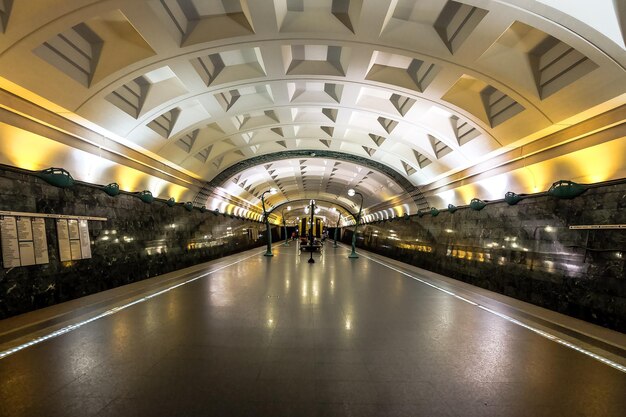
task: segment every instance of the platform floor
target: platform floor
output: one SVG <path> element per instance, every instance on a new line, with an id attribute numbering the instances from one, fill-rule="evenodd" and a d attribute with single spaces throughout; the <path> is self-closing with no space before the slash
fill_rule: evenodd
<path id="1" fill-rule="evenodd" d="M 204 277 L 58 336 L 0 359 L 0 416 L 53 416 L 129 416 L 479 416 L 626 416 L 626 374 L 460 299 L 422 283 L 365 257 L 348 260 L 346 248 L 334 248 L 328 242 L 314 264 L 307 263 L 310 254 L 298 254 L 295 242 L 289 247 L 274 245 L 274 258 L 264 257 L 259 249 L 208 265 L 204 272 L 222 268 Z"/>

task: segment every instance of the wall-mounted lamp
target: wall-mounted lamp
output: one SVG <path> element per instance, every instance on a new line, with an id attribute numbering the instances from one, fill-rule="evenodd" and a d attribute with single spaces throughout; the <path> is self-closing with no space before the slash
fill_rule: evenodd
<path id="1" fill-rule="evenodd" d="M 149 190 L 146 190 L 142 191 L 137 194 L 140 199 L 145 203 L 150 204 L 154 201 L 154 198 L 152 194 Z"/>
<path id="2" fill-rule="evenodd" d="M 560 180 L 552 184 L 552 185 L 548 191 L 548 194 L 554 197 L 562 199 L 572 199 L 580 195 L 585 192 L 587 188 L 580 184 L 567 180 Z"/>
<path id="3" fill-rule="evenodd" d="M 103 187 L 103 191 L 110 196 L 114 197 L 118 195 L 120 191 L 119 186 L 117 183 L 111 183 Z"/>
<path id="4" fill-rule="evenodd" d="M 514 205 L 516 204 L 523 199 L 523 197 L 513 192 L 508 191 L 505 195 L 504 199 L 507 203 L 509 205 Z"/>
<path id="5" fill-rule="evenodd" d="M 473 198 L 470 202 L 470 208 L 475 211 L 479 211 L 483 209 L 486 205 L 487 204 L 483 201 L 477 198 Z"/>
<path id="6" fill-rule="evenodd" d="M 74 186 L 74 180 L 69 172 L 62 168 L 53 167 L 40 171 L 36 175 L 45 181 L 50 184 L 62 188 L 68 188 Z"/>

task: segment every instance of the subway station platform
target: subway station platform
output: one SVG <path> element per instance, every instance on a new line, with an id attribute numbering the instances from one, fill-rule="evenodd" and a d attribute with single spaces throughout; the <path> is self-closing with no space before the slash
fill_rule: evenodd
<path id="1" fill-rule="evenodd" d="M 362 251 L 359 259 L 348 259 L 348 248 L 326 243 L 321 253 L 313 253 L 315 263 L 308 264 L 309 254 L 299 254 L 296 242 L 287 247 L 280 242 L 274 244 L 274 257 L 264 257 L 261 248 L 2 321 L 0 331 L 0 415 L 7 416 L 407 416 L 623 416 L 626 408 L 625 336 Z"/>

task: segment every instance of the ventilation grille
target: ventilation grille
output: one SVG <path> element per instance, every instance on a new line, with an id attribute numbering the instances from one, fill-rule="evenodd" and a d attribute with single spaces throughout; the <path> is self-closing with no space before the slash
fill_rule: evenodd
<path id="1" fill-rule="evenodd" d="M 102 47 L 102 41 L 86 24 L 82 23 L 64 32 L 59 34 L 45 42 L 33 51 L 38 55 L 38 56 L 84 86 L 89 87 L 96 68 Z"/>

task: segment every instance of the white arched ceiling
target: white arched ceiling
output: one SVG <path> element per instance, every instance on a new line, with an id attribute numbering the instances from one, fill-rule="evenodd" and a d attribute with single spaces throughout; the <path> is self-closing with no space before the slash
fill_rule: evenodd
<path id="1" fill-rule="evenodd" d="M 319 197 L 340 200 L 354 211 L 356 202 L 345 195 L 350 186 L 362 192 L 370 215 L 414 213 L 420 206 L 415 191 L 389 179 L 389 171 L 425 194 L 429 204 L 462 204 L 472 197 L 494 198 L 502 184 L 516 192 L 533 192 L 567 174 L 571 180 L 624 177 L 624 131 L 626 86 L 624 36 L 624 8 L 614 1 L 496 0 L 165 0 L 129 1 L 42 0 L 35 3 L 0 0 L 0 65 L 2 154 L 0 162 L 31 168 L 46 168 L 46 157 L 25 163 L 19 143 L 26 137 L 34 143 L 52 140 L 97 156 L 104 166 L 94 178 L 94 166 L 58 157 L 78 179 L 125 182 L 116 167 L 133 167 L 138 173 L 132 186 L 152 189 L 162 196 L 179 186 L 176 197 L 227 210 L 259 213 L 259 192 L 273 185 L 282 190 L 270 203 Z M 616 168 L 590 173 L 566 164 L 558 157 L 574 154 L 582 167 L 590 152 L 606 154 Z M 259 157 L 303 150 L 319 154 L 318 158 L 275 158 L 270 167 L 254 163 Z M 359 157 L 380 165 L 383 171 L 354 161 L 324 158 L 324 152 Z M 234 165 L 242 169 L 217 185 L 214 180 Z"/>
<path id="2" fill-rule="evenodd" d="M 322 218 L 322 219 L 328 227 L 342 226 L 349 224 L 353 224 L 353 219 L 356 214 L 346 209 L 335 202 L 321 199 L 313 199 L 315 210 L 317 216 Z M 310 212 L 310 204 L 311 200 L 306 200 L 297 200 L 282 204 L 274 208 L 272 214 L 280 218 L 278 223 L 283 224 L 283 218 L 286 226 L 298 225 L 301 219 L 308 216 Z"/>
<path id="3" fill-rule="evenodd" d="M 260 197 L 263 192 L 276 187 L 277 193 L 273 195 L 269 194 L 265 196 L 266 206 L 268 210 L 276 205 L 298 200 L 323 199 L 334 201 L 356 213 L 359 208 L 360 200 L 348 197 L 346 191 L 351 188 L 357 189 L 364 195 L 364 207 L 372 206 L 382 201 L 386 201 L 404 192 L 400 186 L 381 173 L 350 162 L 321 158 L 306 158 L 302 159 L 288 159 L 251 167 L 240 172 L 229 178 L 222 186 L 229 194 L 250 201 L 260 202 Z"/>

